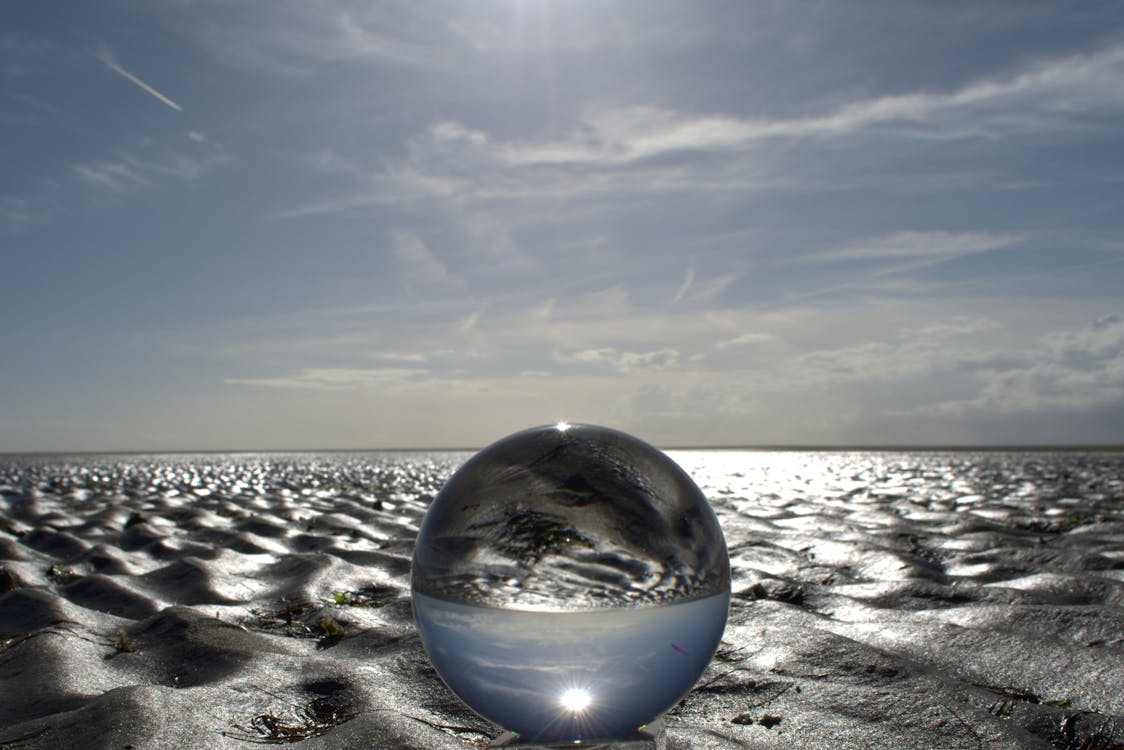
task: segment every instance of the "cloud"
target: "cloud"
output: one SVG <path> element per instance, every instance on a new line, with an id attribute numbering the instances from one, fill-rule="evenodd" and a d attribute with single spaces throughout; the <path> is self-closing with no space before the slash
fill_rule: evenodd
<path id="1" fill-rule="evenodd" d="M 445 266 L 420 238 L 412 232 L 399 230 L 392 233 L 391 247 L 398 264 L 402 280 L 410 288 L 419 285 L 450 283 L 455 284 L 459 283 L 448 271 Z"/>
<path id="2" fill-rule="evenodd" d="M 391 385 L 400 385 L 414 378 L 424 375 L 427 371 L 423 369 L 407 368 L 301 368 L 291 375 L 276 377 L 252 378 L 228 378 L 223 381 L 227 384 L 274 388 L 324 390 L 364 389 L 381 388 Z"/>
<path id="3" fill-rule="evenodd" d="M 7 54 L 23 54 L 27 55 L 38 54 L 43 54 L 54 49 L 56 45 L 49 40 L 19 32 L 5 31 L 0 33 L 0 52 Z"/>
<path id="4" fill-rule="evenodd" d="M 214 58 L 240 67 L 255 69 L 282 76 L 304 76 L 325 68 L 367 62 L 421 69 L 457 71 L 455 62 L 465 54 L 478 54 L 475 44 L 456 33 L 447 19 L 438 13 L 410 2 L 369 3 L 341 3 L 330 0 L 308 0 L 290 3 L 250 0 L 232 11 L 226 22 L 202 25 L 192 29 Z"/>
<path id="5" fill-rule="evenodd" d="M 677 302 L 697 305 L 710 305 L 730 286 L 741 278 L 741 274 L 732 273 L 701 281 L 693 278 L 690 286 L 681 287 L 682 295 Z"/>
<path id="6" fill-rule="evenodd" d="M 1095 331 L 1099 331 L 1113 328 L 1122 322 L 1122 316 L 1118 313 L 1113 313 L 1097 319 L 1091 324 L 1091 328 Z"/>
<path id="7" fill-rule="evenodd" d="M 21 32 L 3 31 L 0 35 L 0 77 L 12 81 L 20 79 L 31 79 L 45 71 L 49 60 L 55 55 L 57 46 L 53 41 L 37 36 Z"/>
<path id="8" fill-rule="evenodd" d="M 27 94 L 22 93 L 8 92 L 9 97 L 24 104 L 40 113 L 55 116 L 62 114 L 62 110 L 56 106 L 37 97 Z"/>
<path id="9" fill-rule="evenodd" d="M 1118 313 L 1098 319 L 1081 330 L 1066 332 L 1056 332 L 1044 337 L 1038 349 L 1029 353 L 1027 366 L 987 372 L 987 383 L 980 397 L 967 401 L 939 404 L 940 411 L 962 414 L 974 409 L 985 408 L 1006 412 L 1028 412 L 1049 410 L 1092 409 L 1124 405 L 1124 321 Z"/>
<path id="10" fill-rule="evenodd" d="M 722 349 L 764 343 L 774 340 L 775 338 L 772 334 L 760 332 L 747 332 L 732 338 L 720 341 L 715 344 L 715 348 Z"/>
<path id="11" fill-rule="evenodd" d="M 673 305 L 678 303 L 682 300 L 694 281 L 695 273 L 693 266 L 689 266 L 684 275 L 684 280 L 674 295 L 671 301 Z"/>
<path id="12" fill-rule="evenodd" d="M 177 111 L 182 111 L 182 107 L 165 95 L 126 69 L 117 61 L 115 53 L 104 43 L 99 43 L 94 55 L 105 67 L 129 81 L 164 104 Z"/>
<path id="13" fill-rule="evenodd" d="M 122 153 L 115 159 L 98 161 L 71 166 L 73 174 L 89 185 L 122 193 L 149 186 L 160 179 L 194 180 L 199 178 L 215 167 L 230 161 L 230 156 L 212 143 L 193 140 L 198 146 L 193 154 L 162 148 L 149 144 L 136 151 Z"/>
<path id="14" fill-rule="evenodd" d="M 104 161 L 90 164 L 77 165 L 72 168 L 73 172 L 83 181 L 95 186 L 106 188 L 113 191 L 120 192 L 149 185 L 148 181 L 137 168 L 127 163 Z"/>
<path id="15" fill-rule="evenodd" d="M 736 383 L 722 382 L 692 385 L 647 383 L 640 385 L 620 399 L 617 405 L 618 413 L 629 421 L 651 422 L 656 421 L 671 422 L 689 426 L 693 434 L 692 439 L 703 445 L 713 444 L 713 438 L 698 437 L 706 434 L 706 426 L 717 419 L 740 418 L 758 411 L 761 404 L 745 388 Z"/>
<path id="16" fill-rule="evenodd" d="M 619 351 L 610 347 L 604 347 L 557 354 L 555 358 L 558 362 L 589 364 L 605 367 L 623 374 L 631 374 L 648 371 L 661 371 L 677 366 L 680 358 L 679 352 L 668 348 L 644 352 Z"/>
<path id="17" fill-rule="evenodd" d="M 8 195 L 0 195 L 0 225 L 10 230 L 19 230 L 37 222 L 40 218 L 26 199 L 20 196 Z"/>
<path id="18" fill-rule="evenodd" d="M 998 323 L 982 319 L 957 318 L 948 322 L 903 330 L 893 337 L 840 348 L 815 351 L 800 355 L 795 362 L 802 379 L 834 385 L 857 382 L 870 383 L 900 382 L 946 370 L 981 366 L 993 361 L 996 355 L 994 351 L 960 343 L 962 339 L 997 328 Z"/>
<path id="19" fill-rule="evenodd" d="M 378 359 L 386 361 L 406 362 L 417 363 L 424 363 L 428 361 L 431 355 L 430 353 L 422 352 L 379 352 Z M 446 352 L 435 352 L 438 353 L 448 353 Z"/>
<path id="20" fill-rule="evenodd" d="M 885 414 L 898 417 L 944 417 L 995 421 L 1009 416 L 1073 412 L 1124 406 L 1124 317 L 1116 314 L 1104 316 L 1080 329 L 1054 332 L 1020 346 L 1014 343 L 1004 328 L 988 320 L 960 319 L 904 331 L 896 337 L 838 349 L 805 354 L 797 359 L 800 380 L 837 390 L 855 387 L 871 387 L 872 406 Z M 893 405 L 887 398 L 888 390 L 908 395 L 909 405 Z"/>
<path id="21" fill-rule="evenodd" d="M 969 167 L 950 159 L 902 174 L 894 170 L 858 169 L 842 180 L 827 161 L 802 158 L 798 143 L 840 154 L 862 154 L 857 138 L 878 145 L 869 160 L 890 159 L 894 140 L 912 147 L 915 142 L 972 142 L 981 147 L 1019 137 L 1066 133 L 1081 134 L 1124 109 L 1124 93 L 1115 82 L 1124 77 L 1124 44 L 1082 54 L 1024 63 L 1020 68 L 971 80 L 943 90 L 919 90 L 825 104 L 811 99 L 802 113 L 781 117 L 751 117 L 598 99 L 573 104 L 568 122 L 564 115 L 546 132 L 484 127 L 459 113 L 430 121 L 405 140 L 405 156 L 373 164 L 336 154 L 321 166 L 353 183 L 337 196 L 312 198 L 281 213 L 285 217 L 364 211 L 373 206 L 424 207 L 463 222 L 499 214 L 507 226 L 558 217 L 549 207 L 565 202 L 572 210 L 580 198 L 605 200 L 611 208 L 643 196 L 689 194 L 775 195 L 780 191 L 835 190 L 867 185 L 915 191 L 979 188 L 980 181 L 993 178 L 994 162 L 975 158 Z M 908 230 L 878 238 L 870 245 L 833 248 L 839 259 L 919 258 L 936 253 L 949 257 L 1018 243 L 1017 235 L 964 232 L 916 232 Z M 703 288 L 693 278 L 672 294 L 676 305 Z M 515 201 L 525 208 L 518 213 L 504 210 Z"/>
<path id="22" fill-rule="evenodd" d="M 456 324 L 455 328 L 462 333 L 468 333 L 474 331 L 484 312 L 481 308 L 473 311 Z"/>
<path id="23" fill-rule="evenodd" d="M 1089 111 L 1115 111 L 1124 106 L 1124 93 L 1114 82 L 1124 75 L 1124 44 L 1086 54 L 1034 63 L 1022 71 L 1004 76 L 981 79 L 950 91 L 923 91 L 862 99 L 847 103 L 824 113 L 777 119 L 735 117 L 724 115 L 690 115 L 651 105 L 589 107 L 569 134 L 558 140 L 502 142 L 454 121 L 442 122 L 431 131 L 436 139 L 475 149 L 500 162 L 515 166 L 582 165 L 601 168 L 675 155 L 714 151 L 741 151 L 779 140 L 852 137 L 877 134 L 926 139 L 953 139 L 996 136 L 1010 132 L 1036 132 L 1085 126 L 1081 117 Z"/>
<path id="24" fill-rule="evenodd" d="M 432 126 L 429 132 L 434 141 L 440 143 L 449 143 L 480 147 L 485 146 L 488 141 L 488 137 L 484 132 L 467 128 L 459 123 L 452 121 L 442 121 Z"/>
<path id="25" fill-rule="evenodd" d="M 976 232 L 959 233 L 940 231 L 901 231 L 878 237 L 851 243 L 802 256 L 801 260 L 814 262 L 892 259 L 919 259 L 944 260 L 952 257 L 973 254 L 1012 246 L 1025 239 L 1025 235 Z"/>
<path id="26" fill-rule="evenodd" d="M 557 298 L 552 297 L 547 299 L 543 302 L 534 306 L 530 312 L 531 318 L 537 321 L 546 322 L 551 319 L 558 301 Z"/>

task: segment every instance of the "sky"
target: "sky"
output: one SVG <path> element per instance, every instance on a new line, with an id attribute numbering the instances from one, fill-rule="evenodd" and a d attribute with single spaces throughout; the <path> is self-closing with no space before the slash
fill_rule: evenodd
<path id="1" fill-rule="evenodd" d="M 786 0 L 457 0 L 362 2 L 315 0 L 106 0 L 96 3 L 7 0 L 0 16 L 0 452 L 477 447 L 521 428 L 564 420 L 614 426 L 662 446 L 1124 444 L 1124 3 L 1050 0 L 790 2 Z"/>

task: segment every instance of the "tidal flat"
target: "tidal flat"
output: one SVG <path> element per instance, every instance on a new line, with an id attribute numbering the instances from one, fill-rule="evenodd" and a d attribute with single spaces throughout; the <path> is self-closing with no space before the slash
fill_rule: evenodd
<path id="1" fill-rule="evenodd" d="M 444 685 L 423 651 L 411 614 L 410 567 L 414 541 L 428 504 L 468 453 L 377 452 L 373 453 L 24 456 L 0 457 L 0 748 L 123 747 L 235 748 L 292 743 L 308 748 L 483 748 L 501 729 L 472 714 Z M 700 485 L 720 520 L 729 550 L 733 581 L 729 620 L 717 652 L 692 692 L 667 713 L 664 748 L 1041 748 L 1107 750 L 1124 748 L 1124 452 L 1107 450 L 808 451 L 686 450 L 669 453 Z"/>

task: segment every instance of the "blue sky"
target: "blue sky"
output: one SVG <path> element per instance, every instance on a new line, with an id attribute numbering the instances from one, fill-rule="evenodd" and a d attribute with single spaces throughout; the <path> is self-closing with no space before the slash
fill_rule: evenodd
<path id="1" fill-rule="evenodd" d="M 526 426 L 564 419 L 613 425 L 661 445 L 1067 443 L 1124 442 L 1124 10 L 1120 2 L 882 2 L 498 0 L 434 2 L 210 1 L 47 3 L 13 1 L 0 11 L 0 451 L 475 446 Z"/>

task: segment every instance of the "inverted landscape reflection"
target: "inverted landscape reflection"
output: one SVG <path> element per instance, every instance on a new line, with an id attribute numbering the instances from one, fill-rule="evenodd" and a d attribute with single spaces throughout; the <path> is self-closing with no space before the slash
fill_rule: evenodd
<path id="1" fill-rule="evenodd" d="M 415 548 L 412 579 L 416 591 L 452 601 L 509 609 L 571 611 L 624 606 L 664 605 L 729 592 L 729 570 L 722 530 L 706 499 L 689 475 L 663 452 L 625 433 L 592 425 L 562 424 L 528 429 L 509 436 L 481 450 L 455 472 L 428 511 Z"/>
<path id="2" fill-rule="evenodd" d="M 704 671 L 723 633 L 730 596 L 725 594 L 661 607 L 600 609 L 587 612 L 541 612 L 509 610 L 454 603 L 414 593 L 414 613 L 433 663 L 456 694 L 469 697 L 472 709 L 527 741 L 633 736 L 639 728 L 675 704 Z"/>

